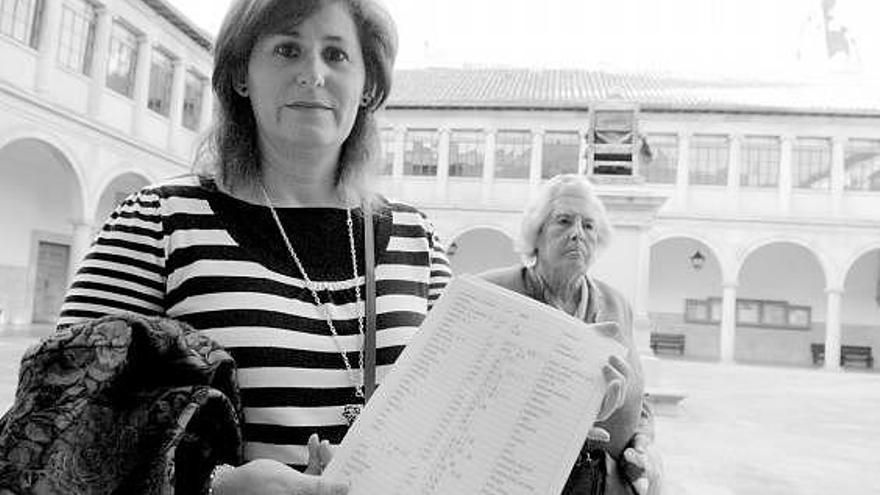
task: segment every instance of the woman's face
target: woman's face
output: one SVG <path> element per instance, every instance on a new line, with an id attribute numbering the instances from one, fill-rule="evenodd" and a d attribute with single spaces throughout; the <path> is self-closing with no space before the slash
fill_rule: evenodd
<path id="1" fill-rule="evenodd" d="M 364 90 L 365 80 L 365 66 L 356 27 L 350 13 L 342 2 L 333 2 L 323 7 L 286 32 L 266 35 L 258 40 L 249 58 L 247 80 L 248 93 L 256 119 L 261 143 L 284 149 L 308 147 L 338 149 L 350 134 Z"/>
<path id="2" fill-rule="evenodd" d="M 537 239 L 537 256 L 539 266 L 549 269 L 562 270 L 572 273 L 585 273 L 594 261 L 598 245 L 598 226 L 600 212 L 578 191 L 564 191 L 552 200 L 550 213 Z"/>

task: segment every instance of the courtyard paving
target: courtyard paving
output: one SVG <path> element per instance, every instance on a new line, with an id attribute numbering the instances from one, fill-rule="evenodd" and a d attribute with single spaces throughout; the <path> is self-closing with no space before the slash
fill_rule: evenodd
<path id="1" fill-rule="evenodd" d="M 730 365 L 669 359 L 659 359 L 661 385 L 684 391 L 688 396 L 676 409 L 657 415 L 657 445 L 663 456 L 666 472 L 665 495 L 857 495 L 880 494 L 880 373 L 849 371 L 834 373 L 811 369 L 747 365 Z M 20 355 L 37 339 L 29 336 L 0 336 L 0 412 L 5 411 L 13 401 Z"/>

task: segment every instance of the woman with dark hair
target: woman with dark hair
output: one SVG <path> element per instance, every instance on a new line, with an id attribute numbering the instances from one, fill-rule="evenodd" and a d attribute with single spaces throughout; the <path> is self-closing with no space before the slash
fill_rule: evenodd
<path id="1" fill-rule="evenodd" d="M 496 284 L 556 308 L 587 323 L 613 322 L 617 331 L 614 337 L 628 348 L 626 359 L 629 371 L 625 397 L 620 408 L 598 422 L 590 432 L 564 490 L 563 495 L 660 494 L 661 469 L 659 456 L 653 447 L 653 416 L 644 401 L 644 383 L 640 359 L 634 342 L 631 307 L 618 291 L 587 274 L 599 253 L 609 245 L 612 230 L 606 211 L 587 178 L 581 175 L 565 174 L 551 178 L 526 207 L 523 216 L 518 248 L 527 263 L 484 273 L 483 277 Z"/>
<path id="2" fill-rule="evenodd" d="M 375 240 L 376 376 L 379 383 L 415 332 L 449 279 L 448 261 L 428 219 L 413 207 L 384 199 L 371 190 L 368 178 L 380 152 L 374 113 L 388 98 L 396 46 L 395 28 L 389 16 L 374 0 L 235 0 L 216 39 L 216 64 L 212 82 L 219 104 L 215 130 L 201 161 L 201 174 L 146 188 L 127 199 L 108 220 L 79 270 L 62 309 L 59 326 L 68 326 L 105 315 L 126 312 L 173 318 L 193 326 L 225 347 L 236 361 L 244 411 L 244 465 L 216 470 L 212 482 L 213 493 L 346 493 L 346 489 L 300 473 L 318 474 L 329 457 L 329 445 L 340 442 L 365 398 L 364 345 L 366 294 L 365 227 L 371 225 Z"/>

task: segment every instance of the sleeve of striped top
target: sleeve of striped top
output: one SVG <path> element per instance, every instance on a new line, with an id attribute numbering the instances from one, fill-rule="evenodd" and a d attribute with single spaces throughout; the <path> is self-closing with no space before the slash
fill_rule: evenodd
<path id="1" fill-rule="evenodd" d="M 426 234 L 428 238 L 430 250 L 430 272 L 428 309 L 432 308 L 434 303 L 440 296 L 452 277 L 452 273 L 445 249 L 430 220 L 426 220 Z"/>
<path id="2" fill-rule="evenodd" d="M 109 314 L 134 313 L 151 316 L 164 314 L 166 239 L 163 226 L 160 197 L 156 189 L 147 188 L 128 197 L 112 214 L 103 226 L 80 265 L 66 296 L 58 322 L 58 328 Z"/>

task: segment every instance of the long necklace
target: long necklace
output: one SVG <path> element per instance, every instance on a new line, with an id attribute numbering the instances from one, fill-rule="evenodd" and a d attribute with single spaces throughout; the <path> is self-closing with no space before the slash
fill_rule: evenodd
<path id="1" fill-rule="evenodd" d="M 355 385 L 355 396 L 365 400 L 363 377 L 364 361 L 364 355 L 362 346 L 358 350 L 359 368 L 357 372 L 352 367 L 345 351 L 340 344 L 338 336 L 329 307 L 330 300 L 326 303 L 322 302 L 315 284 L 307 274 L 281 222 L 278 214 L 269 196 L 264 184 L 260 183 L 263 196 L 287 248 L 290 255 L 303 277 L 316 305 L 323 308 L 324 315 L 334 341 L 339 351 L 347 371 Z M 347 225 L 355 291 L 355 304 L 358 315 L 358 330 L 362 343 L 364 338 L 364 316 L 359 308 L 361 299 L 360 287 L 358 281 L 357 262 L 351 208 L 346 206 Z M 343 407 L 342 416 L 349 426 L 353 424 L 363 407 L 361 404 L 348 404 Z"/>

